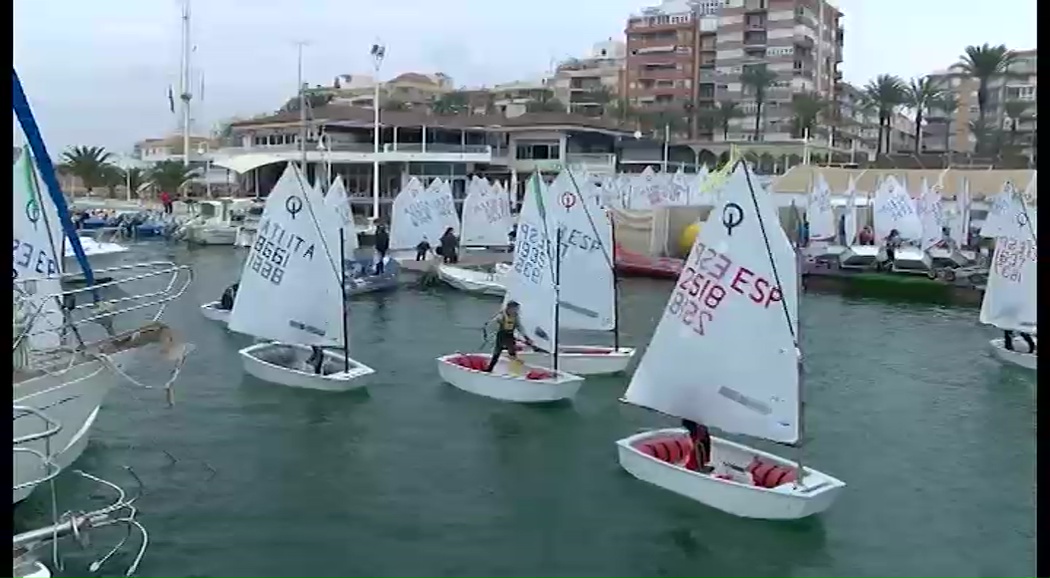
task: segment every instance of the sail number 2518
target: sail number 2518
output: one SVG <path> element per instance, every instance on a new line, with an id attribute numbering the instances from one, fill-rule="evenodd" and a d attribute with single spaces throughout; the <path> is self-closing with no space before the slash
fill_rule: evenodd
<path id="1" fill-rule="evenodd" d="M 751 269 L 734 264 L 728 256 L 701 243 L 697 243 L 697 250 L 692 254 L 696 257 L 686 264 L 678 280 L 667 311 L 699 335 L 705 336 L 707 325 L 714 320 L 714 313 L 727 296 L 726 283 L 731 291 L 745 296 L 753 303 L 767 307 L 774 302 L 779 302 L 782 298 L 780 289 L 764 278 L 756 275 Z"/>

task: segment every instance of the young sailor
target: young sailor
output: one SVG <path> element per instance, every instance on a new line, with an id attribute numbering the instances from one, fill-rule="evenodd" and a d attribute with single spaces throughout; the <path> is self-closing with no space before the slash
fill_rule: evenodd
<path id="1" fill-rule="evenodd" d="M 684 467 L 690 470 L 708 474 L 713 471 L 713 467 L 709 465 L 711 454 L 711 438 L 707 427 L 691 420 L 683 419 L 682 424 L 689 433 L 691 443 L 694 450 L 687 457 L 686 462 Z"/>
<path id="2" fill-rule="evenodd" d="M 529 337 L 525 335 L 521 327 L 519 313 L 519 303 L 512 300 L 507 303 L 505 308 L 488 322 L 496 324 L 495 344 L 493 352 L 486 370 L 491 373 L 495 367 L 502 352 L 506 350 L 512 360 L 517 360 L 517 344 L 515 338 L 515 331 L 521 335 L 526 344 L 535 349 L 534 345 Z"/>

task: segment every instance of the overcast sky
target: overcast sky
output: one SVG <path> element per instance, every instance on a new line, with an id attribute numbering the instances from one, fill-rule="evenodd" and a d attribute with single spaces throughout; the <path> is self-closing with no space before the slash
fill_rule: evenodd
<path id="1" fill-rule="evenodd" d="M 280 106 L 296 89 L 296 40 L 306 40 L 305 77 L 311 84 L 330 83 L 337 73 L 370 73 L 369 46 L 378 38 L 388 46 L 381 77 L 408 71 L 445 72 L 459 85 L 473 86 L 538 77 L 556 60 L 586 53 L 593 43 L 610 37 L 622 38 L 627 16 L 652 3 L 638 0 L 530 0 L 522 3 L 486 0 L 197 0 L 193 5 L 194 77 L 205 76 L 204 101 L 195 96 L 194 133 L 207 133 L 222 119 L 266 112 Z M 116 151 L 129 151 L 134 140 L 171 134 L 177 122 L 168 110 L 167 87 L 178 80 L 181 0 L 14 0 L 15 65 L 52 150 L 79 144 L 102 145 Z M 1036 47 L 1036 0 L 1004 0 L 991 4 L 962 0 L 839 0 L 846 28 L 843 70 L 846 80 L 860 84 L 883 72 L 909 78 L 952 65 L 967 44 L 991 43 L 1024 49 Z"/>

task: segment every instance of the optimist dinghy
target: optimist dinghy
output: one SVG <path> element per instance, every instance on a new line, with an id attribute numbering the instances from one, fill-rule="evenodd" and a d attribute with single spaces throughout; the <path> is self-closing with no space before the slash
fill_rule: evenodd
<path id="1" fill-rule="evenodd" d="M 731 432 L 787 444 L 799 443 L 802 417 L 800 355 L 798 348 L 798 266 L 796 253 L 778 228 L 777 210 L 768 194 L 755 194 L 743 162 L 737 164 L 720 201 L 697 236 L 688 259 L 650 343 L 625 393 L 626 402 Z M 795 461 L 724 439 L 712 437 L 710 474 L 685 469 L 685 457 L 693 448 L 684 430 L 666 429 L 629 436 L 617 442 L 620 466 L 638 479 L 739 517 L 767 519 L 797 519 L 820 513 L 830 507 L 845 486 L 844 482 Z M 682 364 L 681 359 L 703 360 L 701 364 Z M 745 361 L 736 353 L 745 349 L 749 352 Z"/>
<path id="2" fill-rule="evenodd" d="M 504 264 L 497 264 L 495 270 L 491 272 L 481 270 L 442 264 L 437 269 L 439 278 L 449 285 L 457 289 L 468 292 L 487 295 L 502 296 L 506 293 L 505 276 L 509 267 Z"/>
<path id="3" fill-rule="evenodd" d="M 365 386 L 364 378 L 374 372 L 371 368 L 350 358 L 347 353 L 348 331 L 343 290 L 345 275 L 343 266 L 343 222 L 332 207 L 325 205 L 320 192 L 307 184 L 296 166 L 290 163 L 267 199 L 254 244 L 247 258 L 229 322 L 230 330 L 275 341 L 252 345 L 239 351 L 246 372 L 261 380 L 293 387 L 332 391 L 344 391 Z M 342 348 L 339 352 L 325 351 L 320 373 L 305 365 L 305 355 L 312 351 L 311 346 Z"/>
<path id="4" fill-rule="evenodd" d="M 574 398 L 584 379 L 558 368 L 558 277 L 560 270 L 558 254 L 547 250 L 556 244 L 548 242 L 548 222 L 542 196 L 544 185 L 535 173 L 530 180 L 519 220 L 519 230 L 512 267 L 507 276 L 508 290 L 513 292 L 521 308 L 521 321 L 533 343 L 553 353 L 552 369 L 541 368 L 519 361 L 514 363 L 503 355 L 491 373 L 485 371 L 490 355 L 482 353 L 464 354 L 458 353 L 437 358 L 438 370 L 443 380 L 464 391 L 506 401 L 525 403 L 550 402 Z"/>
<path id="5" fill-rule="evenodd" d="M 201 314 L 206 318 L 210 320 L 223 323 L 227 323 L 229 321 L 231 310 L 221 308 L 218 300 L 201 305 L 200 308 Z"/>
<path id="6" fill-rule="evenodd" d="M 606 332 L 612 331 L 614 345 L 558 345 L 558 360 L 561 369 L 581 376 L 619 373 L 625 371 L 635 352 L 634 348 L 622 347 L 619 342 L 618 319 L 618 297 L 613 254 L 615 243 L 611 217 L 599 204 L 600 196 L 589 181 L 567 170 L 561 172 L 544 192 L 546 205 L 554 207 L 548 227 L 560 236 L 559 316 L 559 329 Z M 551 356 L 536 352 L 523 352 L 518 354 L 525 363 L 549 367 L 552 360 Z M 530 242 L 519 229 L 518 242 L 526 245 Z"/>
<path id="7" fill-rule="evenodd" d="M 982 236 L 995 237 L 995 247 L 979 318 L 981 322 L 1001 329 L 1029 333 L 1037 345 L 1037 236 L 1036 231 L 1037 213 L 1035 207 L 1028 207 L 1026 201 L 1009 181 L 993 204 L 993 208 L 981 231 Z M 1028 353 L 1026 343 L 1018 336 L 1014 336 L 1012 350 L 1005 348 L 1005 338 L 992 339 L 989 344 L 992 354 L 1001 362 L 1037 371 L 1037 353 Z"/>

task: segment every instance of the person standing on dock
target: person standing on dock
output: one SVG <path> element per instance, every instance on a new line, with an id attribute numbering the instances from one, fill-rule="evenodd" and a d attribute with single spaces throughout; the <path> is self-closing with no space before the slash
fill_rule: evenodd
<path id="1" fill-rule="evenodd" d="M 428 241 L 425 235 L 422 240 L 416 247 L 416 252 L 415 261 L 419 262 L 425 260 L 428 252 L 431 250 L 431 246 Z"/>
<path id="2" fill-rule="evenodd" d="M 164 214 L 169 215 L 173 213 L 173 203 L 171 195 L 166 191 L 162 191 L 160 195 L 160 201 L 163 207 Z"/>
<path id="3" fill-rule="evenodd" d="M 443 262 L 447 264 L 453 264 L 458 263 L 459 238 L 455 234 L 453 228 L 449 227 L 445 231 L 440 239 L 441 254 L 443 258 Z"/>
<path id="4" fill-rule="evenodd" d="M 381 275 L 384 270 L 384 263 L 389 247 L 390 239 L 385 224 L 381 222 L 377 222 L 375 231 L 374 246 L 377 253 L 377 260 L 375 270 L 375 275 Z"/>

